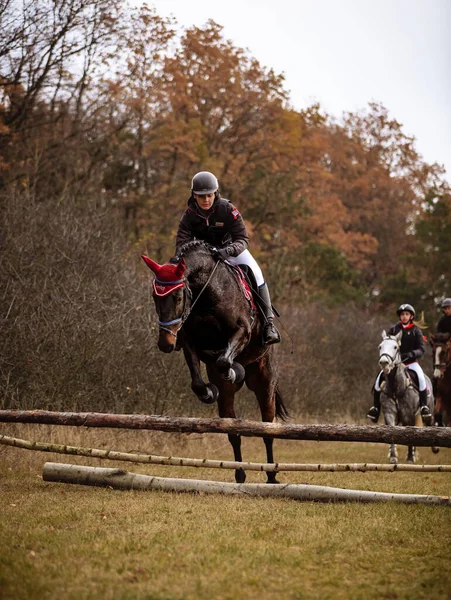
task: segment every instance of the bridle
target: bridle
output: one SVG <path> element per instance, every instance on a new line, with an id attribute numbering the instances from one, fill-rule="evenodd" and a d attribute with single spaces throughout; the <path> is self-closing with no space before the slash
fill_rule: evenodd
<path id="1" fill-rule="evenodd" d="M 387 357 L 389 361 L 389 363 L 392 363 L 393 367 L 400 363 L 401 362 L 400 360 L 396 361 L 396 359 L 399 355 L 400 353 L 399 344 L 398 346 L 395 355 L 396 356 L 392 356 L 387 352 L 385 352 L 379 355 L 379 364 L 382 358 L 383 357 Z M 388 337 L 383 339 L 383 341 L 387 341 L 395 338 Z"/>
<path id="2" fill-rule="evenodd" d="M 210 282 L 217 268 L 219 261 L 217 261 L 205 284 L 193 302 L 191 302 L 193 296 L 192 291 L 186 281 L 185 277 L 179 280 L 168 282 L 162 281 L 155 277 L 154 284 L 161 286 L 178 286 L 163 296 L 171 294 L 177 289 L 183 288 L 183 307 L 181 316 L 169 321 L 161 321 L 158 316 L 157 322 L 160 330 L 162 330 L 170 334 L 177 339 L 177 335 L 185 322 L 188 318 L 191 312 Z M 172 325 L 177 325 L 175 332 L 168 327 Z"/>

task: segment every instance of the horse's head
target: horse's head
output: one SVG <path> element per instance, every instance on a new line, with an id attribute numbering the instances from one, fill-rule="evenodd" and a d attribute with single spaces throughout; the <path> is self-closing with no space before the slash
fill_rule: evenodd
<path id="1" fill-rule="evenodd" d="M 168 353 L 172 352 L 176 348 L 177 334 L 183 323 L 183 315 L 185 308 L 186 295 L 185 286 L 185 278 L 186 264 L 183 258 L 176 264 L 168 263 L 160 265 L 145 255 L 142 255 L 143 260 L 156 276 L 153 282 L 153 296 L 158 317 L 159 333 L 158 346 L 161 351 Z"/>
<path id="2" fill-rule="evenodd" d="M 402 330 L 395 336 L 388 336 L 384 330 L 382 333 L 382 341 L 379 346 L 379 363 L 380 367 L 387 376 L 392 371 L 395 366 L 401 364 L 400 347 L 402 335 Z"/>
<path id="3" fill-rule="evenodd" d="M 431 334 L 430 341 L 432 347 L 432 351 L 434 370 L 434 377 L 438 379 L 443 377 L 446 369 L 451 365 L 451 335 L 448 333 L 438 333 L 436 334 Z"/>

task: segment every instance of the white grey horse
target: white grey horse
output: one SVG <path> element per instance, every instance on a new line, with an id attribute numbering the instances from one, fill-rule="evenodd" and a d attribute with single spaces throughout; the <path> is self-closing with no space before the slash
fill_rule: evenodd
<path id="1" fill-rule="evenodd" d="M 381 406 L 384 414 L 385 424 L 391 426 L 395 425 L 414 426 L 417 412 L 419 414 L 419 392 L 413 384 L 407 373 L 407 368 L 401 361 L 400 349 L 402 330 L 395 336 L 388 336 L 385 330 L 381 333 L 383 340 L 379 346 L 379 364 L 384 376 L 384 381 L 380 384 L 381 390 Z M 425 374 L 428 392 L 427 400 L 429 409 L 433 413 L 434 401 L 430 379 Z M 416 446 L 408 446 L 407 462 L 416 463 Z M 398 462 L 397 453 L 395 444 L 391 444 L 389 456 L 390 463 L 394 464 Z M 433 452 L 438 452 L 438 448 L 433 448 Z"/>

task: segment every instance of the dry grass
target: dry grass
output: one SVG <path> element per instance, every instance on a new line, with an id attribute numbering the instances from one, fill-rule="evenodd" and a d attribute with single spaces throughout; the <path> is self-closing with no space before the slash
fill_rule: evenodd
<path id="1" fill-rule="evenodd" d="M 54 461 L 107 466 L 115 465 L 124 468 L 123 464 L 0 447 L 0 470 L 2 494 L 2 515 L 0 537 L 0 589 L 2 598 L 102 598 L 127 599 L 338 598 L 449 598 L 448 570 L 451 529 L 448 508 L 389 504 L 375 505 L 298 503 L 291 501 L 198 495 L 131 492 L 47 483 L 41 480 L 43 462 Z M 166 454 L 231 459 L 231 451 L 225 436 L 182 436 L 144 432 L 86 430 L 44 426 L 14 425 L 2 427 L 2 433 L 36 440 Z M 451 493 L 451 475 L 439 473 L 281 473 L 280 480 L 395 492 L 445 494 Z M 276 459 L 288 462 L 385 462 L 386 447 L 378 444 L 345 444 L 275 441 Z M 225 471 L 125 465 L 127 469 L 142 473 L 233 481 L 233 472 Z M 244 460 L 265 460 L 262 440 L 243 439 Z M 420 463 L 451 463 L 451 450 L 443 450 L 437 455 L 421 448 Z M 263 481 L 264 474 L 248 473 L 248 481 Z"/>

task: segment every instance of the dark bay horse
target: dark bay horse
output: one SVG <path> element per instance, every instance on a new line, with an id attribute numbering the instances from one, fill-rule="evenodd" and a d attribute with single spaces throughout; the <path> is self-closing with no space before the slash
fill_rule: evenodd
<path id="1" fill-rule="evenodd" d="M 254 393 L 258 401 L 263 422 L 272 422 L 276 416 L 285 419 L 289 417 L 278 387 L 278 371 L 273 346 L 263 346 L 260 320 L 246 294 L 239 276 L 228 264 L 216 258 L 213 248 L 200 241 L 186 243 L 179 252 L 178 262 L 160 265 L 146 256 L 141 257 L 156 276 L 153 285 L 153 292 L 159 327 L 158 348 L 167 354 L 181 347 L 191 376 L 191 388 L 202 402 L 209 404 L 217 401 L 219 417 L 236 418 L 234 403 L 235 394 L 245 383 Z M 229 440 L 233 448 L 235 461 L 242 461 L 240 436 L 229 434 Z M 264 438 L 268 463 L 273 463 L 273 438 Z M 237 469 L 234 476 L 238 483 L 245 482 L 245 470 Z M 204 381 L 201 372 L 201 361 L 206 365 L 209 382 Z M 268 483 L 277 483 L 276 474 L 267 472 Z"/>
<path id="2" fill-rule="evenodd" d="M 434 372 L 434 377 L 437 383 L 436 404 L 434 414 L 435 421 L 439 425 L 443 425 L 443 414 L 446 414 L 447 425 L 451 427 L 451 335 L 448 333 L 437 333 L 430 336 L 430 341 L 432 348 L 432 352 Z"/>

